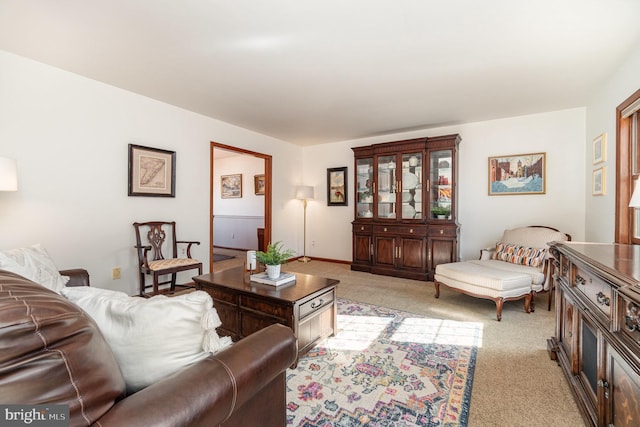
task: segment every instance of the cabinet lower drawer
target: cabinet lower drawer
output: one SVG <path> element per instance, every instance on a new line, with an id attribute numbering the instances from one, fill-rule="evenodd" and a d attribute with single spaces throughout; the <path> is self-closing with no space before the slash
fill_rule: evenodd
<path id="1" fill-rule="evenodd" d="M 424 225 L 390 226 L 381 226 L 377 225 L 373 227 L 373 232 L 376 234 L 382 234 L 397 235 L 410 236 L 415 235 L 420 236 L 424 236 L 426 233 L 426 228 Z"/>
<path id="2" fill-rule="evenodd" d="M 573 285 L 598 307 L 611 320 L 611 313 L 612 297 L 611 286 L 602 279 L 589 271 L 578 266 L 577 266 L 574 277 Z"/>
<path id="3" fill-rule="evenodd" d="M 458 232 L 457 227 L 429 227 L 428 232 L 428 236 L 431 237 L 435 237 L 439 236 L 446 237 L 456 237 Z"/>

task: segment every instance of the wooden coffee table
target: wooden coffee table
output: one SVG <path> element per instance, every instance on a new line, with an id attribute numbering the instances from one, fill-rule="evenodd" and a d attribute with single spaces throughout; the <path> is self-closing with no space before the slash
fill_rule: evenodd
<path id="1" fill-rule="evenodd" d="M 295 273 L 296 281 L 288 284 L 273 286 L 249 281 L 249 273 L 242 267 L 238 267 L 218 272 L 201 275 L 193 278 L 198 289 L 203 290 L 210 294 L 222 324 L 217 330 L 219 334 L 229 336 L 235 341 L 247 336 L 274 323 L 278 323 L 291 327 L 298 341 L 298 358 L 306 353 L 320 340 L 334 334 L 337 322 L 336 289 L 339 281 L 305 274 Z"/>

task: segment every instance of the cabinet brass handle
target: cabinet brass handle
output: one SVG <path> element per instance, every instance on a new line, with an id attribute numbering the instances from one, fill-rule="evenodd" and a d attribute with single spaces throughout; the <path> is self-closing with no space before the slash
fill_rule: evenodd
<path id="1" fill-rule="evenodd" d="M 610 298 L 605 295 L 601 290 L 596 296 L 597 298 L 598 303 L 601 305 L 610 306 Z"/>

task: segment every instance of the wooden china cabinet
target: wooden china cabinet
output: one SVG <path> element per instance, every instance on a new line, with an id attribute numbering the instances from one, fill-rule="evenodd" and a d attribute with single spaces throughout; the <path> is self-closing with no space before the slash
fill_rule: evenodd
<path id="1" fill-rule="evenodd" d="M 547 341 L 551 357 L 561 366 L 581 412 L 588 425 L 607 427 L 637 426 L 640 421 L 640 245 L 554 242 L 550 247 L 554 258 L 554 280 L 556 303 L 556 334 Z"/>
<path id="2" fill-rule="evenodd" d="M 436 264 L 458 261 L 459 225 L 457 221 L 457 167 L 459 134 L 403 140 L 353 148 L 355 160 L 355 218 L 352 223 L 353 241 L 353 258 L 350 269 L 420 280 L 433 280 Z"/>

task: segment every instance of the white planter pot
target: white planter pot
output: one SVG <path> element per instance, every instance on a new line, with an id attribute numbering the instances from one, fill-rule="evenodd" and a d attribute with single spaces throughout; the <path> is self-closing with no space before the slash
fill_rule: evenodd
<path id="1" fill-rule="evenodd" d="M 281 266 L 282 265 L 266 265 L 266 269 L 268 277 L 272 279 L 276 279 L 280 276 Z"/>

